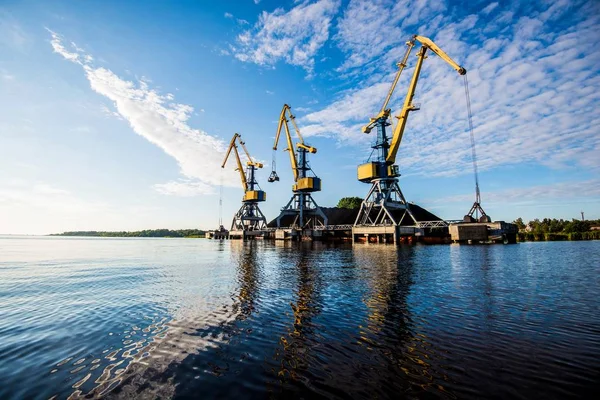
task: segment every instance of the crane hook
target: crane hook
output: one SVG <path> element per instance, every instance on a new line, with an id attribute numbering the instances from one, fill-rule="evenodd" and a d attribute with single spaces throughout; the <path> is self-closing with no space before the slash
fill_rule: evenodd
<path id="1" fill-rule="evenodd" d="M 272 171 L 268 179 L 268 182 L 272 182 L 279 181 L 280 179 L 278 176 L 276 172 L 276 152 L 277 151 L 273 150 L 272 163 Z"/>

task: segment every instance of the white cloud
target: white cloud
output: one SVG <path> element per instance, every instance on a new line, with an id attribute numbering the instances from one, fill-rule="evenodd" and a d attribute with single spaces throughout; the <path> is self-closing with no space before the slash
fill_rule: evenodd
<path id="1" fill-rule="evenodd" d="M 227 186 L 238 186 L 237 176 L 234 171 L 214 172 L 219 168 L 226 146 L 222 140 L 203 131 L 190 127 L 187 122 L 194 111 L 193 107 L 175 102 L 173 94 L 163 94 L 149 87 L 148 79 L 143 79 L 138 82 L 124 80 L 109 69 L 94 66 L 80 49 L 75 51 L 69 50 L 64 46 L 59 35 L 51 31 L 52 37 L 51 43 L 54 51 L 68 60 L 81 65 L 92 89 L 112 101 L 117 113 L 130 124 L 133 131 L 161 149 L 177 162 L 186 181 L 156 185 L 155 188 L 162 193 L 169 194 L 185 193 L 190 194 L 213 193 L 212 186 L 223 184 Z M 185 184 L 188 188 L 184 189 Z"/>
<path id="2" fill-rule="evenodd" d="M 578 45 L 580 37 L 600 37 L 600 14 L 593 2 L 587 2 L 575 13 L 564 7 L 549 12 L 541 5 L 537 11 L 508 24 L 499 20 L 483 21 L 473 15 L 462 18 L 449 14 L 438 21 L 434 41 L 460 64 L 469 70 L 468 74 L 480 170 L 488 170 L 505 165 L 531 163 L 556 168 L 577 167 L 596 172 L 600 167 L 600 138 L 597 128 L 600 124 L 600 114 L 598 110 L 600 79 L 597 66 L 600 61 L 600 50 L 592 46 L 583 49 Z M 414 101 L 422 105 L 421 110 L 410 115 L 397 162 L 404 173 L 443 176 L 472 173 L 464 91 L 461 77 L 437 56 L 430 54 L 424 64 Z M 363 135 L 360 129 L 379 109 L 393 77 L 393 69 L 387 61 L 390 53 L 385 51 L 373 62 L 386 66 L 387 74 L 383 76 L 375 70 L 370 72 L 360 71 L 363 82 L 351 89 L 341 92 L 329 105 L 302 118 L 303 132 L 306 136 L 315 135 L 328 136 L 363 145 L 375 135 Z M 409 67 L 403 75 L 390 105 L 394 115 L 398 115 L 412 71 Z M 559 31 L 556 24 L 548 24 L 549 18 L 564 18 L 566 27 Z M 359 59 L 363 54 L 361 46 L 355 46 Z M 390 9 L 380 11 L 386 15 L 392 15 Z M 569 10 L 569 14 L 560 14 L 560 10 Z M 416 63 L 411 56 L 411 67 Z"/>
<path id="3" fill-rule="evenodd" d="M 162 184 L 156 184 L 153 186 L 155 190 L 162 194 L 169 195 L 173 195 L 183 197 L 191 197 L 204 194 L 210 194 L 215 193 L 213 186 L 211 186 L 201 182 L 188 180 L 181 180 L 177 181 L 174 181 Z"/>
<path id="4" fill-rule="evenodd" d="M 307 112 L 311 111 L 311 108 L 309 107 L 295 107 L 294 110 L 296 112 Z"/>
<path id="5" fill-rule="evenodd" d="M 49 195 L 67 195 L 71 194 L 68 191 L 54 187 L 48 184 L 42 183 L 37 183 L 39 184 L 35 184 L 32 188 L 32 192 L 36 194 Z"/>
<path id="6" fill-rule="evenodd" d="M 249 22 L 246 20 L 237 18 L 236 21 L 238 24 L 243 25 L 249 25 Z"/>
<path id="7" fill-rule="evenodd" d="M 437 0 L 424 0 L 416 2 L 408 0 L 373 0 L 369 1 L 357 0 L 351 0 L 338 23 L 337 33 L 334 37 L 339 47 L 347 56 L 339 70 L 343 71 L 353 68 L 361 68 L 393 47 L 399 47 L 412 35 L 420 32 L 417 25 L 425 21 L 429 21 L 428 29 L 434 30 L 437 15 L 444 11 L 445 7 L 444 2 Z M 386 68 L 389 63 L 385 63 Z"/>
<path id="8" fill-rule="evenodd" d="M 278 8 L 271 12 L 263 11 L 254 27 L 238 35 L 237 40 L 237 45 L 231 47 L 231 52 L 240 60 L 244 62 L 251 62 L 260 65 L 272 66 L 279 61 L 284 60 L 287 64 L 303 67 L 309 74 L 313 73 L 316 54 L 328 39 L 331 22 L 340 5 L 340 0 L 319 0 L 315 2 L 304 2 L 285 12 L 283 8 Z"/>
<path id="9" fill-rule="evenodd" d="M 60 35 L 47 28 L 45 29 L 50 33 L 52 38 L 51 40 L 51 44 L 55 53 L 58 53 L 66 59 L 70 61 L 82 64 L 79 58 L 79 54 L 75 52 L 71 52 L 66 49 L 62 43 L 62 39 Z"/>
<path id="10" fill-rule="evenodd" d="M 3 80 L 10 81 L 11 81 L 15 80 L 15 76 L 7 71 L 3 69 L 0 68 L 0 76 L 1 76 Z"/>
<path id="11" fill-rule="evenodd" d="M 259 4 L 261 0 L 254 0 L 254 2 L 257 6 Z"/>
<path id="12" fill-rule="evenodd" d="M 372 139 L 370 137 L 361 133 L 361 128 L 369 119 L 365 117 L 365 110 L 377 110 L 380 106 L 382 100 L 390 86 L 390 82 L 384 82 L 356 90 L 352 90 L 342 95 L 342 97 L 321 110 L 310 113 L 301 119 L 301 123 L 304 125 L 302 131 L 304 136 L 325 136 L 337 138 L 341 140 L 355 141 L 357 140 L 364 143 Z"/>
<path id="13" fill-rule="evenodd" d="M 488 14 L 498 7 L 498 2 L 493 2 L 486 6 L 481 12 L 485 14 Z"/>
<path id="14" fill-rule="evenodd" d="M 249 23 L 249 22 L 243 19 L 237 18 L 234 17 L 234 15 L 228 12 L 225 12 L 224 15 L 225 18 L 230 19 L 235 19 L 238 24 L 241 25 L 248 25 Z"/>
<path id="15" fill-rule="evenodd" d="M 121 115 L 117 112 L 112 110 L 108 107 L 106 105 L 102 105 L 101 107 L 101 111 L 105 116 L 113 118 L 112 117 L 122 120 L 123 119 Z"/>
<path id="16" fill-rule="evenodd" d="M 275 93 L 272 91 L 268 90 L 264 91 L 267 93 L 265 94 L 272 95 Z"/>
<path id="17" fill-rule="evenodd" d="M 600 179 L 592 179 L 583 181 L 554 183 L 550 185 L 544 185 L 516 188 L 512 188 L 482 193 L 483 203 L 486 204 L 498 203 L 502 204 L 528 201 L 545 202 L 543 201 L 577 198 L 589 198 L 600 197 Z M 459 203 L 473 201 L 475 195 L 471 193 L 428 200 L 431 203 Z"/>

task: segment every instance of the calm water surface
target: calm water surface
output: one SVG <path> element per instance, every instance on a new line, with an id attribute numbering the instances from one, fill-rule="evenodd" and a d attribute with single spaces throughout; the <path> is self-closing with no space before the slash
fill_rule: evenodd
<path id="1" fill-rule="evenodd" d="M 600 379 L 600 242 L 559 242 L 488 246 L 415 246 L 296 244 L 185 239 L 115 239 L 36 237 L 0 237 L 0 399 L 89 397 L 234 398 L 362 398 L 568 398 L 598 392 Z"/>

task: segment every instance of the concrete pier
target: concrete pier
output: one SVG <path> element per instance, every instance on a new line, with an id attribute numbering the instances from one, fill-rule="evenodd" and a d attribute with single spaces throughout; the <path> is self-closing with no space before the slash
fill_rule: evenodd
<path id="1" fill-rule="evenodd" d="M 411 208 L 418 219 L 409 226 L 406 220 L 403 225 L 352 225 L 356 214 L 356 210 L 329 208 L 323 208 L 329 220 L 339 223 L 335 225 L 321 225 L 303 229 L 296 226 L 290 226 L 277 228 L 274 219 L 265 230 L 236 230 L 228 231 L 222 228 L 218 230 L 207 232 L 207 238 L 252 240 L 259 239 L 272 239 L 279 242 L 286 241 L 304 241 L 309 240 L 337 242 L 349 241 L 359 243 L 404 244 L 411 244 L 417 242 L 431 244 L 464 243 L 516 243 L 517 226 L 501 221 L 482 223 L 469 223 L 454 221 L 445 221 L 412 203 Z"/>
<path id="2" fill-rule="evenodd" d="M 470 223 L 454 223 L 449 225 L 449 230 L 452 242 L 457 243 L 499 243 L 512 244 L 516 243 L 516 239 L 518 231 L 518 227 L 516 225 L 502 221 L 496 221 L 494 222 Z"/>
<path id="3" fill-rule="evenodd" d="M 211 239 L 253 240 L 256 239 L 269 239 L 272 235 L 272 231 L 267 229 L 263 230 L 232 230 L 220 229 L 218 230 L 210 231 L 206 232 L 206 238 Z"/>
<path id="4" fill-rule="evenodd" d="M 395 244 L 402 243 L 412 243 L 418 235 L 423 237 L 424 233 L 423 229 L 417 227 L 388 225 L 386 226 L 356 226 L 352 227 L 352 237 L 354 242 Z"/>

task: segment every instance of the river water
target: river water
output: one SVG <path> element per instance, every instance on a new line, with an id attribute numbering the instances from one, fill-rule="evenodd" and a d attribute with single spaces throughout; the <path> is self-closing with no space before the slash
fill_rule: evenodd
<path id="1" fill-rule="evenodd" d="M 550 242 L 486 246 L 446 245 L 433 246 L 353 245 L 224 241 L 185 239 L 0 237 L 0 399 L 106 397 L 173 398 L 401 398 L 405 397 L 480 398 L 568 398 L 598 392 L 600 379 L 600 242 Z"/>

